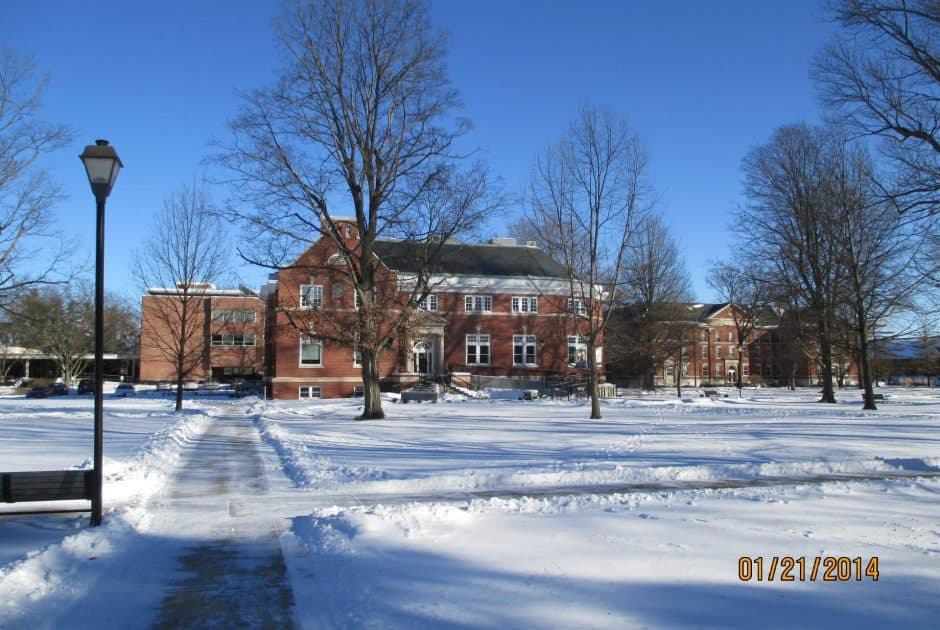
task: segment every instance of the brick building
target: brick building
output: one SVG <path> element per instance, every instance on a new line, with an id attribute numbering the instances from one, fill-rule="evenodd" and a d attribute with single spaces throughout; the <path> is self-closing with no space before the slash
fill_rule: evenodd
<path id="1" fill-rule="evenodd" d="M 220 289 L 211 284 L 192 285 L 187 292 L 190 301 L 185 320 L 188 333 L 184 346 L 187 367 L 191 367 L 186 379 L 229 381 L 239 378 L 259 375 L 263 372 L 264 303 L 259 294 L 246 288 L 234 289 Z M 179 343 L 177 332 L 183 320 L 181 313 L 182 286 L 170 288 L 150 288 L 141 303 L 140 381 L 175 381 L 177 372 L 174 360 Z"/>
<path id="2" fill-rule="evenodd" d="M 666 349 L 652 359 L 654 366 L 654 386 L 673 387 L 680 378 L 682 386 L 723 385 L 736 385 L 739 372 L 743 384 L 781 385 L 791 382 L 798 386 L 817 385 L 821 380 L 814 342 L 798 337 L 785 318 L 766 318 L 758 323 L 749 334 L 743 351 L 739 353 L 740 345 L 731 303 L 709 304 L 689 304 L 654 305 L 651 325 L 659 326 L 662 334 L 668 337 L 667 343 L 660 342 L 657 347 Z M 638 386 L 642 378 L 636 361 L 628 357 L 629 353 L 611 353 L 608 376 L 620 385 Z M 833 358 L 836 383 L 849 386 L 858 384 L 857 368 L 851 360 L 834 352 Z M 622 329 L 609 332 L 613 337 L 631 339 L 629 330 L 636 320 L 629 316 L 612 318 L 611 325 Z"/>
<path id="3" fill-rule="evenodd" d="M 519 245 L 515 239 L 494 239 L 486 244 L 474 245 L 454 243 L 443 244 L 426 269 L 416 252 L 420 244 L 392 241 L 376 241 L 375 252 L 381 263 L 376 299 L 388 304 L 389 312 L 406 307 L 415 274 L 428 273 L 430 293 L 418 307 L 415 326 L 384 355 L 379 367 L 382 389 L 399 390 L 427 377 L 449 375 L 456 383 L 468 383 L 475 377 L 534 379 L 546 374 L 583 369 L 587 364 L 586 347 L 577 331 L 586 313 L 582 301 L 569 299 L 571 286 L 563 267 L 532 245 Z M 288 268 L 275 273 L 264 291 L 267 301 L 266 376 L 275 399 L 352 396 L 362 390 L 362 371 L 355 351 L 350 346 L 325 341 L 317 326 L 355 327 L 358 298 L 345 279 L 344 263 L 329 240 L 320 239 Z M 303 314 L 319 309 L 329 312 L 331 323 L 305 324 Z M 340 225 L 348 238 L 356 240 L 354 224 Z"/>

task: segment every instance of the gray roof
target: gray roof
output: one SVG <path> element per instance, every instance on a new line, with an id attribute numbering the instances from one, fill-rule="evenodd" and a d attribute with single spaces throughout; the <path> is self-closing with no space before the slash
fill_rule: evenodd
<path id="1" fill-rule="evenodd" d="M 670 303 L 659 302 L 649 305 L 649 315 L 653 321 L 694 322 L 704 322 L 729 304 L 727 303 L 710 304 L 694 303 Z"/>
<path id="2" fill-rule="evenodd" d="M 518 246 L 446 243 L 442 245 L 399 241 L 376 241 L 375 253 L 383 263 L 393 271 L 416 272 L 422 267 L 421 263 L 433 248 L 440 247 L 430 264 L 429 269 L 431 273 L 482 276 L 567 278 L 564 268 L 547 255 L 534 247 Z"/>

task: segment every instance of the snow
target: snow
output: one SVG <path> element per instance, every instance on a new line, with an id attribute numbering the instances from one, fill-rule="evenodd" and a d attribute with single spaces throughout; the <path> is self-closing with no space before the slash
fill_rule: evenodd
<path id="1" fill-rule="evenodd" d="M 838 405 L 819 404 L 816 390 L 728 389 L 709 399 L 696 391 L 604 401 L 602 420 L 591 422 L 585 401 L 518 401 L 518 392 L 492 390 L 476 396 L 450 396 L 441 403 L 401 404 L 385 399 L 385 421 L 357 422 L 357 399 L 275 402 L 202 398 L 189 400 L 182 416 L 172 413 L 172 402 L 144 392 L 131 399 L 105 399 L 105 525 L 90 529 L 86 514 L 1 517 L 0 529 L 0 627 L 147 627 L 166 618 L 172 591 L 187 578 L 187 555 L 218 540 L 267 554 L 270 539 L 293 597 L 289 613 L 297 627 L 555 627 L 559 628 L 877 626 L 933 627 L 940 602 L 940 392 L 928 389 L 882 388 L 888 398 L 878 411 L 862 411 L 858 390 L 840 391 Z M 31 400 L 0 396 L 0 469 L 6 471 L 90 467 L 92 404 L 88 396 Z M 880 577 L 840 582 L 738 579 L 740 557 L 762 557 L 768 565 L 772 556 L 878 558 Z M 246 601 L 246 576 L 219 587 Z M 241 452 L 258 460 L 242 473 Z M 21 504 L 0 504 L 0 512 L 23 508 Z"/>

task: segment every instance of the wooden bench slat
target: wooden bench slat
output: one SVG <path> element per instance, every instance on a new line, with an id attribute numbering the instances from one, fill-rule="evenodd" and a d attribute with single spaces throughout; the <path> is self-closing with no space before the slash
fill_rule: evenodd
<path id="1" fill-rule="evenodd" d="M 7 503 L 37 501 L 73 500 L 81 499 L 92 500 L 93 470 L 61 470 L 59 471 L 36 471 L 0 473 L 0 488 L 2 488 L 2 501 Z"/>

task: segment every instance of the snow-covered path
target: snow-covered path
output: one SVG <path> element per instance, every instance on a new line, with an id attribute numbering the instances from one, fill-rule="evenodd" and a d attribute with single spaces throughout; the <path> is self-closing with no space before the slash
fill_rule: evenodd
<path id="1" fill-rule="evenodd" d="M 178 522 L 190 524 L 185 534 L 190 540 L 178 561 L 179 576 L 167 589 L 155 628 L 251 627 L 290 627 L 293 598 L 273 521 L 266 517 L 261 499 L 267 491 L 259 436 L 250 419 L 243 414 L 217 415 L 207 431 L 184 451 L 181 466 L 158 505 L 168 517 L 164 525 L 171 535 Z"/>

